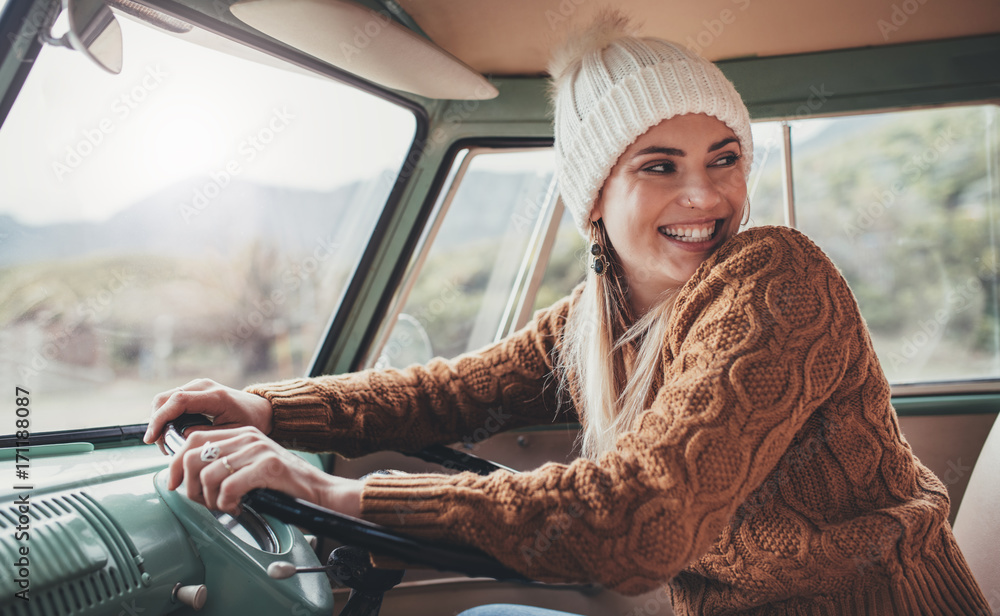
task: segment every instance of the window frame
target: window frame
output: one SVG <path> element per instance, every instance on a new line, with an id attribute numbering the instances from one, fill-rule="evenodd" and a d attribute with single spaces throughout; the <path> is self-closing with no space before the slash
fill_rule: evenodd
<path id="1" fill-rule="evenodd" d="M 827 51 L 783 56 L 755 57 L 718 61 L 717 65 L 741 94 L 753 121 L 810 118 L 836 114 L 877 112 L 908 108 L 929 107 L 1000 99 L 1000 33 L 980 36 Z"/>
<path id="2" fill-rule="evenodd" d="M 942 104 L 932 104 L 824 113 L 806 116 L 794 116 L 760 119 L 752 118 L 751 123 L 778 122 L 783 136 L 779 143 L 782 160 L 782 189 L 784 220 L 783 225 L 797 229 L 796 205 L 794 193 L 794 177 L 792 160 L 791 131 L 790 121 L 826 118 L 839 118 L 899 112 L 991 105 L 1000 106 L 1000 97 L 991 99 L 959 101 Z M 974 378 L 946 381 L 933 381 L 914 383 L 890 383 L 892 398 L 920 398 L 932 396 L 949 396 L 969 394 L 1000 394 L 1000 376 L 992 378 Z"/>
<path id="3" fill-rule="evenodd" d="M 480 154 L 499 153 L 511 153 L 552 149 L 554 140 L 550 138 L 469 138 L 453 142 L 441 162 L 433 189 L 429 191 L 424 201 L 422 211 L 425 215 L 412 249 L 399 261 L 405 265 L 397 283 L 390 288 L 389 298 L 370 343 L 363 347 L 364 351 L 357 367 L 363 369 L 374 366 L 389 339 L 396 321 L 421 273 L 435 240 L 437 233 L 447 216 L 450 206 L 473 159 Z M 521 269 L 510 294 L 506 310 L 495 340 L 499 340 L 520 328 L 530 319 L 531 306 L 553 246 L 563 207 L 561 200 L 547 195 L 545 206 L 537 219 L 528 250 L 522 258 Z M 537 256 L 532 257 L 537 248 Z"/>

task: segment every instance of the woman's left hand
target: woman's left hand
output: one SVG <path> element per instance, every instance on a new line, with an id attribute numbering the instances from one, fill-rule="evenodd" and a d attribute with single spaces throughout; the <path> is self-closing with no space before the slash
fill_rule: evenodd
<path id="1" fill-rule="evenodd" d="M 200 431 L 190 433 L 183 448 L 174 457 L 169 468 L 168 489 L 175 490 L 184 483 L 188 498 L 211 509 L 237 514 L 241 497 L 254 488 L 268 488 L 275 489 L 294 497 L 355 517 L 360 515 L 361 481 L 340 478 L 327 474 L 280 446 L 255 428 L 244 427 L 228 430 Z"/>

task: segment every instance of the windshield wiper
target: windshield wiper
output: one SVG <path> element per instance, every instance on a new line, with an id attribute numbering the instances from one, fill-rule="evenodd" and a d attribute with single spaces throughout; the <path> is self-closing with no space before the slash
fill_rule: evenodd
<path id="1" fill-rule="evenodd" d="M 129 440 L 141 440 L 145 432 L 147 424 L 131 424 L 131 425 L 56 431 L 36 433 L 32 433 L 29 440 L 30 446 L 79 442 L 88 442 L 94 444 L 120 443 Z M 16 440 L 15 435 L 2 435 L 0 439 L 0 448 L 15 447 Z"/>

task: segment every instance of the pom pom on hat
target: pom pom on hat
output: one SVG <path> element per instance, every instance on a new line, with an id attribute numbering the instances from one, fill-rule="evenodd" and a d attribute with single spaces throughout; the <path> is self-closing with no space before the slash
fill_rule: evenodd
<path id="1" fill-rule="evenodd" d="M 627 17 L 616 11 L 604 11 L 591 27 L 581 32 L 577 35 L 568 37 L 561 45 L 554 50 L 547 68 L 554 84 L 560 81 L 565 75 L 568 68 L 578 65 L 586 55 L 598 52 L 616 40 L 626 36 L 637 36 L 638 31 Z"/>
<path id="2" fill-rule="evenodd" d="M 586 237 L 589 231 L 589 217 L 600 189 L 620 156 L 630 144 L 650 128 L 671 117 L 691 113 L 701 113 L 716 117 L 730 128 L 740 140 L 745 172 L 749 173 L 753 152 L 748 111 L 734 87 L 715 65 L 680 45 L 659 39 L 637 37 L 635 27 L 619 11 L 604 11 L 591 27 L 568 38 L 553 54 L 548 68 L 551 76 L 550 93 L 555 111 L 554 127 L 560 192 L 581 233 Z"/>

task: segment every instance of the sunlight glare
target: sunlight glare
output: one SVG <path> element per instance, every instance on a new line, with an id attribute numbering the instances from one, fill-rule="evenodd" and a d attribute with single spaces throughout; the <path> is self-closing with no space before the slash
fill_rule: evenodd
<path id="1" fill-rule="evenodd" d="M 204 175 L 219 164 L 225 154 L 225 141 L 218 116 L 202 105 L 190 101 L 166 104 L 150 114 L 143 141 L 146 145 L 143 160 L 147 173 L 178 180 L 198 175 Z"/>

